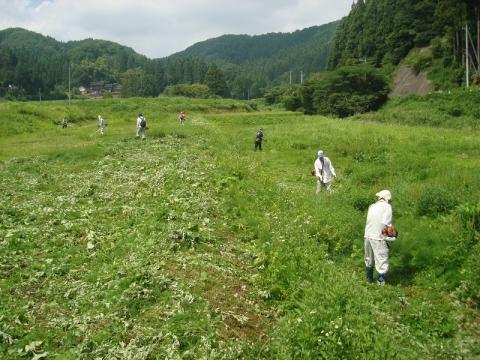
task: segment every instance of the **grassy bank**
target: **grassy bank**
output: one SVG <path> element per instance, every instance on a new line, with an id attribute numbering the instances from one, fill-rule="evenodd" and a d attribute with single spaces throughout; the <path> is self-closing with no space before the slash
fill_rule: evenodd
<path id="1" fill-rule="evenodd" d="M 8 359 L 45 355 L 52 358 L 286 358 L 474 358 L 479 356 L 479 311 L 478 244 L 480 166 L 478 133 L 472 131 L 330 119 L 277 112 L 253 112 L 241 102 L 232 110 L 228 101 L 221 106 L 204 102 L 179 104 L 170 99 L 140 101 L 107 100 L 75 104 L 75 112 L 88 114 L 64 130 L 51 122 L 62 117 L 60 104 L 0 104 L 2 128 L 10 115 L 28 111 L 39 114 L 28 131 L 1 133 L 0 254 L 0 355 Z M 390 285 L 382 288 L 367 285 L 362 271 L 363 230 L 367 207 L 374 199 L 373 194 L 384 187 L 394 194 L 394 219 L 401 236 L 392 246 Z M 323 149 L 332 160 L 338 175 L 333 194 L 314 196 L 315 184 L 310 172 L 317 149 Z M 148 138 L 142 142 L 134 139 L 135 114 L 142 110 L 150 120 Z M 253 152 L 254 134 L 261 125 L 265 130 L 264 152 Z M 99 137 L 94 119 L 99 112 L 108 120 L 107 136 Z M 181 104 L 189 116 L 186 126 L 177 125 L 176 112 Z"/>
<path id="2" fill-rule="evenodd" d="M 384 123 L 399 124 L 411 126 L 423 126 L 478 130 L 480 127 L 480 111 L 477 106 L 480 101 L 480 92 L 478 88 L 474 87 L 469 90 L 459 89 L 441 93 L 435 93 L 425 96 L 417 96 L 413 95 L 405 97 L 397 97 L 391 98 L 385 106 L 377 112 L 355 116 L 354 119 L 365 121 L 372 121 Z"/>

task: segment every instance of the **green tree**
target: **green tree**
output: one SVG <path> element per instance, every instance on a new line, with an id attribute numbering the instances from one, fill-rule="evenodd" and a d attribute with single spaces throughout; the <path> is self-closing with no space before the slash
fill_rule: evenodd
<path id="1" fill-rule="evenodd" d="M 94 61 L 87 59 L 82 60 L 79 64 L 73 66 L 73 76 L 74 82 L 80 85 L 88 86 L 92 81 L 96 81 L 115 82 L 118 80 L 118 74 L 108 63 L 108 59 L 103 56 L 98 58 Z"/>
<path id="2" fill-rule="evenodd" d="M 193 98 L 208 98 L 209 94 L 210 94 L 210 90 L 208 86 L 204 84 L 198 84 L 181 84 L 171 85 L 167 86 L 163 92 L 164 95 L 169 96 L 181 96 Z"/>
<path id="3" fill-rule="evenodd" d="M 222 70 L 218 68 L 214 63 L 208 69 L 205 78 L 205 83 L 209 88 L 212 94 L 217 95 L 223 97 L 228 97 L 228 89 L 224 74 Z"/>
<path id="4" fill-rule="evenodd" d="M 461 29 L 466 22 L 475 27 L 475 12 L 480 6 L 477 0 L 374 0 L 364 1 L 359 0 L 352 5 L 352 9 L 347 17 L 343 18 L 337 29 L 331 49 L 329 60 L 329 68 L 333 69 L 340 66 L 358 63 L 360 59 L 364 59 L 377 66 L 384 64 L 398 64 L 409 52 L 412 48 L 428 46 L 435 37 L 448 37 L 448 43 L 454 44 L 454 49 L 458 62 L 460 58 L 460 51 L 463 47 Z"/>
<path id="5" fill-rule="evenodd" d="M 380 71 L 369 65 L 358 65 L 339 68 L 336 70 L 315 75 L 308 79 L 301 89 L 302 106 L 304 107 L 306 113 L 314 114 L 333 115 L 341 117 L 351 116 L 357 113 L 362 113 L 378 109 L 387 100 L 389 89 L 387 81 Z"/>
<path id="6" fill-rule="evenodd" d="M 251 88 L 253 83 L 252 79 L 245 75 L 241 74 L 237 76 L 236 76 L 232 84 L 232 95 L 234 98 L 243 99 L 249 99 L 250 97 Z"/>
<path id="7" fill-rule="evenodd" d="M 122 85 L 121 94 L 122 97 L 134 97 L 151 96 L 155 96 L 159 94 L 156 92 L 155 81 L 152 75 L 146 73 L 140 68 L 127 70 L 123 75 L 121 85 Z"/>

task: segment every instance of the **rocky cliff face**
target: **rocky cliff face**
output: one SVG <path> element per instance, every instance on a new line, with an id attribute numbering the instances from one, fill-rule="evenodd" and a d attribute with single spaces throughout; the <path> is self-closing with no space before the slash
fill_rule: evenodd
<path id="1" fill-rule="evenodd" d="M 417 76 L 414 72 L 410 67 L 406 65 L 402 65 L 397 71 L 394 78 L 392 89 L 390 96 L 406 96 L 412 94 L 425 95 L 431 92 L 433 88 L 430 80 L 428 80 L 426 74 L 421 72 Z"/>

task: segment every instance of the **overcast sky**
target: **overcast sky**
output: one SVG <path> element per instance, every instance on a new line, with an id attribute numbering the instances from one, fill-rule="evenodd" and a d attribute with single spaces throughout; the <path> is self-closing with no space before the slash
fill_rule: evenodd
<path id="1" fill-rule="evenodd" d="M 61 41 L 78 40 L 89 38 L 110 40 L 131 47 L 136 51 L 151 58 L 163 57 L 182 50 L 197 42 L 225 34 L 262 34 L 270 32 L 289 32 L 315 25 L 320 25 L 339 19 L 348 14 L 353 0 L 169 0 L 0 0 L 0 29 L 12 27 L 20 27 L 46 35 Z"/>

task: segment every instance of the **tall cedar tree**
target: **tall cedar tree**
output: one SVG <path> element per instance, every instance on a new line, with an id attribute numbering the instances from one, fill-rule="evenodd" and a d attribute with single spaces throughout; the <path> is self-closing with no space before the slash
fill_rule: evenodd
<path id="1" fill-rule="evenodd" d="M 228 89 L 225 77 L 223 71 L 213 64 L 208 69 L 205 78 L 205 83 L 209 88 L 212 94 L 224 97 L 228 96 Z"/>

